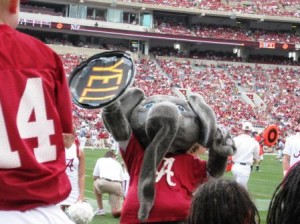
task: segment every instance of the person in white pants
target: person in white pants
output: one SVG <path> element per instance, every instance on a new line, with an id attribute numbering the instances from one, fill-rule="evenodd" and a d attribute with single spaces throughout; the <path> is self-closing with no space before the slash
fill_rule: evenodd
<path id="1" fill-rule="evenodd" d="M 232 157 L 233 163 L 232 170 L 231 170 L 235 180 L 247 189 L 247 186 L 251 171 L 251 166 L 259 157 L 259 144 L 251 135 L 253 128 L 252 124 L 249 122 L 243 122 L 242 127 L 243 133 L 233 139 L 235 143 L 237 149 L 235 154 Z"/>
<path id="2" fill-rule="evenodd" d="M 290 136 L 286 138 L 286 143 L 283 152 L 283 172 L 284 176 L 285 176 L 289 169 L 296 163 L 300 161 L 300 117 L 297 122 L 295 129 L 294 127 L 295 134 Z"/>

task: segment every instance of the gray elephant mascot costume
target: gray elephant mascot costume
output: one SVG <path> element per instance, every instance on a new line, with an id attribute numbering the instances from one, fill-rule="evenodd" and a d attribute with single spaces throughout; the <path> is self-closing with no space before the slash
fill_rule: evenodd
<path id="1" fill-rule="evenodd" d="M 200 95 L 194 94 L 188 96 L 186 101 L 174 96 L 156 95 L 147 98 L 142 90 L 135 88 L 129 88 L 121 98 L 108 106 L 104 107 L 102 115 L 105 126 L 119 144 L 121 153 L 130 175 L 130 186 L 123 206 L 120 223 L 124 224 L 147 223 L 184 223 L 189 213 L 193 191 L 210 177 L 218 177 L 224 174 L 227 162 L 227 157 L 235 152 L 234 142 L 225 128 L 218 127 L 214 111 L 206 104 Z M 198 143 L 209 149 L 208 161 L 200 160 L 187 152 L 194 143 Z"/>

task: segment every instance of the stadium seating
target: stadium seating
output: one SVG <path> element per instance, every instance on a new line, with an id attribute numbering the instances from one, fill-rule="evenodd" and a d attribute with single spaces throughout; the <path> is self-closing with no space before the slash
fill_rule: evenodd
<path id="1" fill-rule="evenodd" d="M 161 94 L 173 94 L 172 89 L 173 87 L 189 89 L 202 95 L 207 103 L 212 106 L 217 116 L 219 123 L 229 128 L 234 135 L 238 134 L 240 117 L 253 122 L 256 127 L 263 128 L 270 124 L 278 124 L 283 132 L 288 131 L 295 120 L 299 110 L 299 102 L 300 91 L 299 80 L 300 68 L 288 66 L 273 66 L 265 67 L 259 64 L 231 64 L 230 61 L 220 61 L 216 67 L 215 60 L 205 64 L 199 64 L 197 61 L 186 58 L 180 60 L 176 57 L 158 57 L 155 59 L 149 59 L 143 58 L 136 62 L 136 75 L 134 85 L 144 90 L 146 95 Z M 103 124 L 99 115 L 101 110 L 88 110 L 82 109 L 74 105 L 74 111 L 75 123 L 78 128 L 84 122 L 88 121 L 91 130 L 96 127 L 101 131 L 103 128 Z M 259 95 L 267 106 L 265 111 L 252 107 L 241 100 L 239 96 L 241 90 L 254 92 Z M 61 55 L 62 59 L 67 70 L 71 70 L 81 60 L 80 56 L 72 55 Z"/>
<path id="2" fill-rule="evenodd" d="M 128 2 L 135 2 L 156 5 L 162 5 L 169 6 L 177 8 L 196 8 L 208 10 L 237 13 L 242 13 L 262 15 L 277 16 L 295 17 L 299 18 L 300 14 L 297 10 L 297 8 L 291 6 L 299 6 L 300 2 L 297 0 L 271 0 L 267 1 L 255 0 L 246 0 L 242 1 L 232 0 L 204 0 L 200 1 L 192 0 L 183 0 L 185 1 L 177 0 L 174 1 L 170 0 L 121 0 Z"/>
<path id="3" fill-rule="evenodd" d="M 299 103 L 300 89 L 299 78 L 300 70 L 299 63 L 282 56 L 271 56 L 265 57 L 260 55 L 250 54 L 246 61 L 233 53 L 193 49 L 188 53 L 169 47 L 157 46 L 149 49 L 150 53 L 149 57 L 140 56 L 136 63 L 136 77 L 133 85 L 143 89 L 146 95 L 161 94 L 174 94 L 172 88 L 187 88 L 202 95 L 207 103 L 212 106 L 217 116 L 218 122 L 229 128 L 234 135 L 238 134 L 239 130 L 238 126 L 242 118 L 253 122 L 256 127 L 263 128 L 272 123 L 278 124 L 283 132 L 289 132 L 299 113 Z M 300 44 L 300 37 L 296 32 L 292 31 L 281 32 L 276 30 L 247 29 L 243 26 L 236 25 L 232 26 L 205 24 L 200 23 L 188 25 L 183 22 L 161 19 L 158 15 L 154 14 L 154 28 L 146 31 L 177 36 L 189 36 L 199 38 L 211 38 L 223 40 L 231 40 L 256 42 L 261 41 L 294 44 Z M 126 2 L 132 2 L 156 5 L 163 7 L 188 8 L 211 10 L 236 14 L 243 13 L 258 15 L 280 16 L 300 18 L 300 14 L 296 9 L 300 4 L 300 0 L 272 0 L 268 1 L 254 0 L 149 0 L 122 0 Z M 74 105 L 73 109 L 75 126 L 79 127 L 84 123 L 88 123 L 89 131 L 98 130 L 99 134 L 105 131 L 100 115 L 101 110 L 85 110 Z M 86 48 L 92 48 L 106 50 L 130 50 L 129 46 L 115 42 L 97 44 L 90 42 L 92 38 L 83 38 L 79 44 L 71 41 L 50 35 L 45 41 L 46 43 L 68 46 L 74 45 Z M 73 68 L 86 58 L 85 55 L 68 52 L 61 55 L 67 76 L 69 75 Z M 40 6 L 34 6 L 26 3 L 21 5 L 21 11 L 38 14 L 44 14 L 56 16 L 64 16 L 62 11 Z M 254 92 L 262 99 L 266 106 L 266 110 L 250 106 L 241 100 L 240 95 L 244 91 Z M 86 18 L 105 23 L 104 15 L 99 15 L 94 12 Z"/>

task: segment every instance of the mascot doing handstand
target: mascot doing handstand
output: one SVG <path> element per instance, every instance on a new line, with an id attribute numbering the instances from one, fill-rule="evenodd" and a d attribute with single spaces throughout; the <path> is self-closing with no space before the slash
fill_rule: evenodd
<path id="1" fill-rule="evenodd" d="M 130 184 L 128 193 L 123 205 L 120 223 L 125 224 L 165 222 L 170 223 L 184 223 L 188 215 L 193 192 L 198 186 L 210 177 L 220 177 L 224 172 L 226 167 L 228 155 L 232 155 L 235 151 L 234 143 L 228 132 L 223 128 L 218 128 L 214 112 L 204 101 L 200 95 L 195 94 L 189 95 L 186 101 L 173 96 L 158 95 L 147 98 L 139 88 L 130 88 L 119 100 L 104 108 L 102 115 L 105 126 L 119 144 L 121 153 L 130 174 Z M 208 161 L 202 161 L 186 152 L 194 143 L 198 143 L 209 149 Z"/>

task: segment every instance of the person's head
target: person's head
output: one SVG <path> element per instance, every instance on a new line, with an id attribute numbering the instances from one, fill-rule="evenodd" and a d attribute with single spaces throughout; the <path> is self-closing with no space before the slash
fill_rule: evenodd
<path id="1" fill-rule="evenodd" d="M 234 180 L 220 178 L 211 180 L 204 184 L 200 185 L 195 194 L 193 198 L 189 216 L 188 219 L 188 224 L 253 224 L 260 223 L 260 217 L 257 209 L 255 205 L 251 199 L 246 189 L 240 185 Z"/>
<path id="2" fill-rule="evenodd" d="M 0 24 L 6 24 L 14 28 L 18 25 L 19 13 L 19 6 L 20 0 L 0 0 Z"/>
<path id="3" fill-rule="evenodd" d="M 248 122 L 244 122 L 242 125 L 242 130 L 246 133 L 251 135 L 252 131 L 253 131 L 253 127 L 252 123 Z"/>
<path id="4" fill-rule="evenodd" d="M 299 201 L 300 195 L 300 163 L 298 162 L 290 168 L 283 181 L 279 184 L 275 190 L 271 200 L 268 212 L 267 219 L 268 224 L 300 224 L 300 199 Z"/>
<path id="5" fill-rule="evenodd" d="M 115 153 L 111 150 L 110 150 L 106 152 L 104 156 L 106 158 L 116 158 L 116 157 Z"/>
<path id="6" fill-rule="evenodd" d="M 201 145 L 197 143 L 195 143 L 187 152 L 193 155 L 198 156 L 205 153 L 206 149 L 206 148 Z"/>

